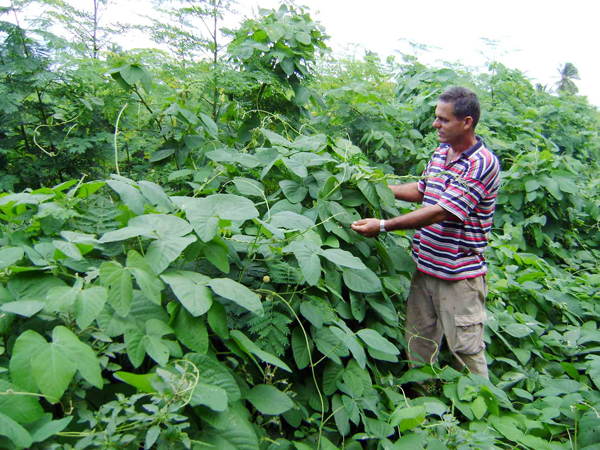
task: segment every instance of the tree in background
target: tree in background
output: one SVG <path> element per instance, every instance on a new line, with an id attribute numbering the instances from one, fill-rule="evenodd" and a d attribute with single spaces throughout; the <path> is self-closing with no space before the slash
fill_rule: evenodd
<path id="1" fill-rule="evenodd" d="M 562 94 L 566 93 L 571 94 L 575 94 L 579 92 L 578 88 L 573 80 L 580 80 L 578 69 L 571 63 L 565 63 L 565 65 L 557 69 L 559 73 L 561 78 L 555 85 L 558 92 Z"/>

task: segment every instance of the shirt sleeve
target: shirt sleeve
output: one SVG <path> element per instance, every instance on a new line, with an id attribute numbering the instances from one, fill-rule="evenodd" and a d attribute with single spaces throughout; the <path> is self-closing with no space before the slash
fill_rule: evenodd
<path id="1" fill-rule="evenodd" d="M 483 199 L 490 197 L 497 187 L 499 180 L 500 167 L 497 158 L 492 158 L 490 163 L 486 164 L 484 159 L 475 160 L 471 167 L 463 177 L 454 177 L 439 200 L 438 205 L 454 215 L 461 221 L 465 220 Z"/>

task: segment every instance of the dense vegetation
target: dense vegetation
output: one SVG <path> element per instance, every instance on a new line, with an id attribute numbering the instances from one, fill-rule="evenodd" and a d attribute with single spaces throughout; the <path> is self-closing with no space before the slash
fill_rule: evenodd
<path id="1" fill-rule="evenodd" d="M 336 60 L 329 56 L 324 29 L 303 9 L 288 6 L 266 11 L 232 31 L 220 30 L 220 18 L 231 6 L 224 0 L 162 2 L 163 19 L 144 31 L 167 50 L 124 51 L 112 42 L 119 31 L 103 28 L 97 17 L 58 2 L 46 2 L 45 14 L 24 26 L 28 8 L 41 2 L 13 0 L 9 21 L 0 22 L 0 122 L 0 448 L 205 449 L 421 449 L 516 448 L 597 450 L 600 446 L 600 277 L 599 112 L 584 99 L 564 91 L 559 95 L 534 88 L 522 73 L 492 62 L 482 76 L 460 68 L 429 68 L 410 57 L 382 62 L 375 54 Z M 443 351 L 439 365 L 410 369 L 404 360 L 403 313 L 413 263 L 408 252 L 411 233 L 397 232 L 366 240 L 348 227 L 359 216 L 391 217 L 418 206 L 395 200 L 387 184 L 416 180 L 438 142 L 431 125 L 438 94 L 451 85 L 469 86 L 481 97 L 483 113 L 478 132 L 502 160 L 503 181 L 488 252 L 488 318 L 485 337 L 491 380 L 455 371 Z M 409 398 L 406 390 L 427 379 L 434 383 L 425 397 Z M 46 32 L 49 23 L 60 24 L 61 35 Z M 209 24 L 209 34 L 198 34 L 197 22 Z M 98 13 L 106 4 L 93 0 Z"/>

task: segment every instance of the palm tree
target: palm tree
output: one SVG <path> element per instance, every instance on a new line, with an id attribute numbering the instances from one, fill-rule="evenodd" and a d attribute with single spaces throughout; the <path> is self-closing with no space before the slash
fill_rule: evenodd
<path id="1" fill-rule="evenodd" d="M 578 69 L 571 63 L 565 63 L 565 65 L 557 69 L 560 75 L 561 79 L 555 84 L 556 88 L 559 93 L 564 93 L 575 94 L 578 92 L 578 88 L 575 84 L 573 80 L 580 80 Z"/>

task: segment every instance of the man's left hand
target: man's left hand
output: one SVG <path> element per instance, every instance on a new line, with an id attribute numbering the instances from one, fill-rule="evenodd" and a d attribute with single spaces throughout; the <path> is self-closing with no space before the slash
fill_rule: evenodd
<path id="1" fill-rule="evenodd" d="M 368 219 L 363 219 L 353 222 L 351 226 L 353 230 L 366 237 L 374 237 L 378 235 L 380 231 L 380 220 L 373 218 L 366 218 Z"/>

